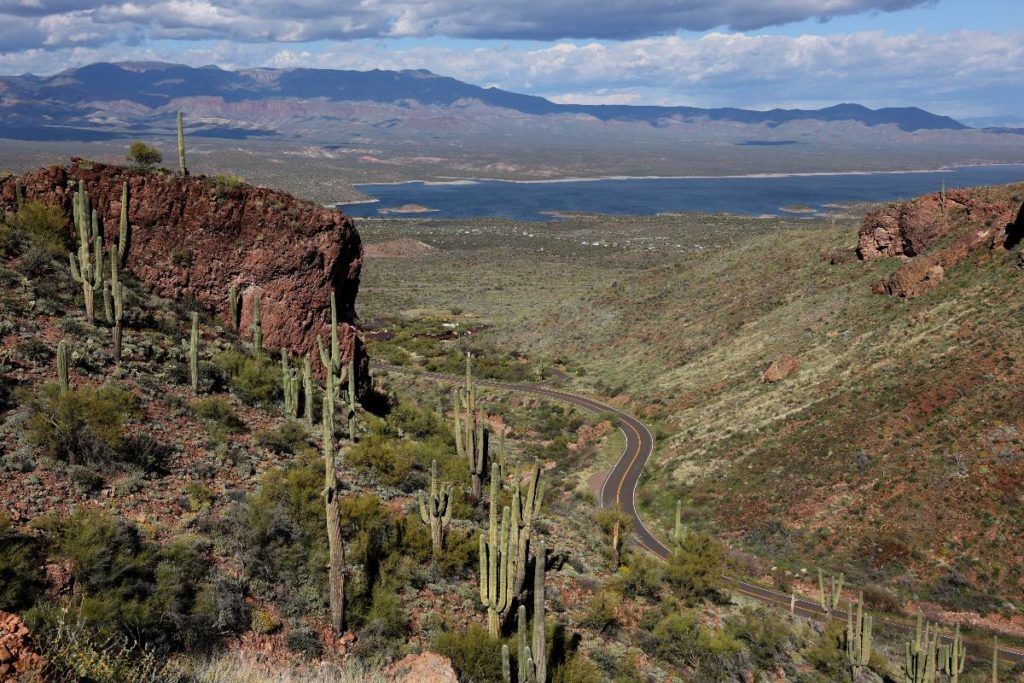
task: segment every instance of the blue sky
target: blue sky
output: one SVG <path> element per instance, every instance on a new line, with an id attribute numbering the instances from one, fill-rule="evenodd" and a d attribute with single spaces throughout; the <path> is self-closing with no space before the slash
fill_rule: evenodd
<path id="1" fill-rule="evenodd" d="M 159 60 L 226 67 L 423 68 L 471 82 L 546 96 L 560 101 L 683 104 L 761 108 L 798 106 L 813 107 L 851 100 L 871 106 L 917 106 L 953 116 L 1024 122 L 1024 0 L 630 0 L 340 0 L 71 0 L 0 0 L 0 72 L 46 74 L 95 61 Z"/>

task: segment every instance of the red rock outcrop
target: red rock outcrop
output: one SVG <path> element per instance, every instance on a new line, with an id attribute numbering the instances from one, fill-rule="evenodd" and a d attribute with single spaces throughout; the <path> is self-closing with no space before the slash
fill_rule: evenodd
<path id="1" fill-rule="evenodd" d="M 16 615 L 0 611 L 0 683 L 28 680 L 41 680 L 42 673 L 45 666 L 45 660 L 31 649 L 29 642 L 29 630 L 22 620 Z"/>
<path id="2" fill-rule="evenodd" d="M 361 335 L 353 324 L 363 249 L 352 219 L 340 213 L 271 189 L 246 186 L 234 187 L 206 177 L 182 177 L 164 172 L 149 172 L 73 159 L 69 167 L 53 166 L 0 182 L 0 207 L 11 212 L 16 207 L 15 182 L 20 183 L 28 199 L 62 206 L 69 216 L 77 182 L 83 180 L 102 221 L 108 243 L 117 238 L 123 182 L 128 184 L 130 233 L 127 269 L 160 294 L 176 299 L 193 299 L 208 310 L 227 317 L 227 288 L 236 286 L 243 300 L 242 331 L 248 331 L 253 301 L 260 296 L 265 344 L 270 347 L 286 347 L 297 353 L 315 352 L 317 336 L 329 337 L 331 290 L 337 291 L 343 358 L 355 357 L 361 392 L 369 386 L 368 362 Z"/>
<path id="3" fill-rule="evenodd" d="M 800 367 L 799 359 L 789 354 L 782 354 L 774 360 L 762 374 L 763 381 L 771 383 L 780 381 L 793 374 Z"/>
<path id="4" fill-rule="evenodd" d="M 411 654 L 387 668 L 386 677 L 389 683 L 457 683 L 458 679 L 449 659 L 440 655 L 430 652 L 424 652 L 417 655 Z"/>
<path id="5" fill-rule="evenodd" d="M 867 214 L 860 230 L 857 253 L 861 259 L 868 260 L 888 256 L 907 260 L 894 274 L 874 286 L 876 292 L 910 299 L 925 293 L 943 281 L 946 271 L 979 249 L 999 250 L 1015 247 L 1024 231 L 1024 219 L 1016 212 L 1020 200 L 1014 196 L 1011 188 L 981 188 L 947 191 L 944 205 L 940 194 L 927 195 L 909 201 L 890 205 Z M 941 243 L 947 245 L 928 254 L 930 249 Z"/>

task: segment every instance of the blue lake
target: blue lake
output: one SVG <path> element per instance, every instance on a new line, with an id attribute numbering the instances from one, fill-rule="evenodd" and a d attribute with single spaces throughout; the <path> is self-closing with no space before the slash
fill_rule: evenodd
<path id="1" fill-rule="evenodd" d="M 750 215 L 784 215 L 783 206 L 806 206 L 826 212 L 829 204 L 888 201 L 937 191 L 944 179 L 947 188 L 1024 182 L 1024 165 L 962 167 L 935 171 L 885 173 L 757 176 L 706 178 L 626 178 L 540 182 L 519 182 L 487 180 L 446 183 L 417 182 L 357 185 L 358 189 L 378 201 L 338 205 L 353 217 L 383 216 L 444 218 L 497 217 L 524 220 L 552 220 L 552 212 L 576 212 L 630 215 L 650 215 L 669 212 L 732 213 Z M 434 209 L 428 213 L 390 213 L 385 211 L 408 204 Z"/>

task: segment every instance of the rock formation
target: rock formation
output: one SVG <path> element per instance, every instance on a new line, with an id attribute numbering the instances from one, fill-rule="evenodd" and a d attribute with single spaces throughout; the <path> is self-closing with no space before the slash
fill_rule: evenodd
<path id="1" fill-rule="evenodd" d="M 329 338 L 330 292 L 337 291 L 343 359 L 355 356 L 360 393 L 369 386 L 368 363 L 361 335 L 355 327 L 355 306 L 364 249 L 351 217 L 274 190 L 222 182 L 206 177 L 182 177 L 161 171 L 147 172 L 75 159 L 70 166 L 52 166 L 15 178 L 0 180 L 0 209 L 16 210 L 15 183 L 20 183 L 27 199 L 62 206 L 69 216 L 77 182 L 83 180 L 102 221 L 107 245 L 117 238 L 123 182 L 128 184 L 130 233 L 127 269 L 158 293 L 179 300 L 195 299 L 203 308 L 227 318 L 228 288 L 235 285 L 243 298 L 241 331 L 246 336 L 254 299 L 261 298 L 264 343 L 270 347 L 286 347 L 297 353 L 315 352 L 317 335 Z"/>
<path id="2" fill-rule="evenodd" d="M 893 274 L 875 285 L 876 292 L 910 299 L 925 293 L 943 281 L 946 271 L 982 248 L 992 251 L 1014 248 L 1024 232 L 1024 220 L 1018 212 L 1019 201 L 1008 188 L 975 188 L 945 192 L 945 200 L 938 193 L 883 207 L 867 214 L 859 232 L 857 254 L 863 260 L 890 257 L 904 258 L 905 263 Z"/>
<path id="3" fill-rule="evenodd" d="M 45 663 L 43 659 L 29 647 L 29 629 L 20 618 L 16 615 L 0 611 L 0 682 L 28 680 L 36 680 L 35 676 L 41 676 Z"/>
<path id="4" fill-rule="evenodd" d="M 417 655 L 411 654 L 390 666 L 386 672 L 386 676 L 389 683 L 457 683 L 458 679 L 449 659 L 440 655 L 430 652 L 424 652 Z"/>
<path id="5" fill-rule="evenodd" d="M 762 374 L 763 381 L 771 383 L 779 381 L 788 377 L 796 371 L 799 367 L 799 359 L 789 354 L 782 354 L 774 360 L 770 365 Z"/>

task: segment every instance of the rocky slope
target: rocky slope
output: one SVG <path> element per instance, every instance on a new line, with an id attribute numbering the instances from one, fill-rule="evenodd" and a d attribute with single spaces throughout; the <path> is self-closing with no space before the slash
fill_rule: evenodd
<path id="1" fill-rule="evenodd" d="M 22 186 L 26 199 L 62 206 L 69 217 L 78 182 L 83 180 L 103 226 L 107 244 L 117 239 L 123 184 L 129 187 L 128 215 L 130 230 L 127 268 L 157 293 L 178 301 L 192 301 L 228 319 L 228 287 L 236 287 L 242 299 L 241 330 L 249 330 L 253 302 L 259 297 L 266 345 L 286 348 L 298 353 L 316 353 L 316 336 L 329 337 L 331 290 L 337 292 L 343 358 L 355 357 L 361 391 L 368 386 L 368 363 L 361 336 L 355 326 L 355 302 L 364 252 L 352 218 L 277 191 L 203 177 L 183 177 L 163 172 L 149 172 L 73 159 L 69 166 L 56 165 L 0 181 L 0 209 L 11 213 L 17 209 L 16 187 Z"/>

